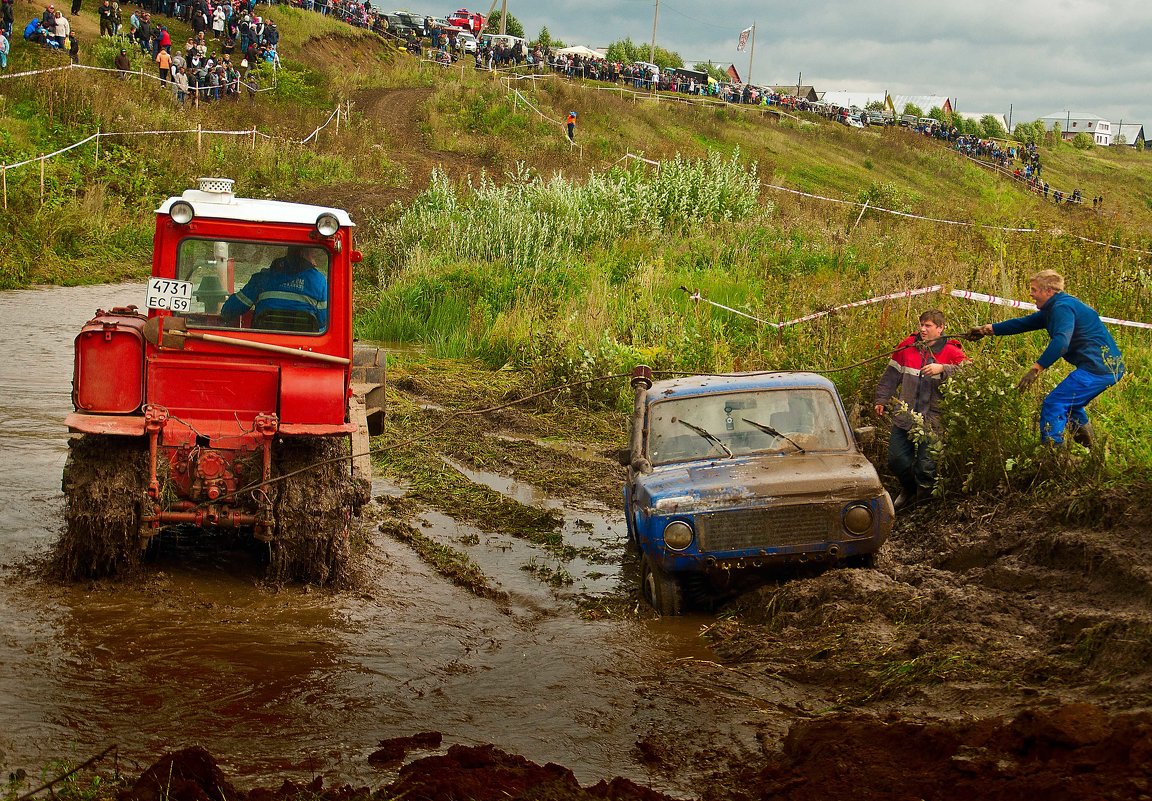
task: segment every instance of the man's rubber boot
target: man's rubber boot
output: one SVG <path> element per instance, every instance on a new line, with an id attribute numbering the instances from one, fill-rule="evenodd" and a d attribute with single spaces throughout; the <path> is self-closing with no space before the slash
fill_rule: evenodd
<path id="1" fill-rule="evenodd" d="M 1087 423 L 1081 426 L 1077 426 L 1072 433 L 1072 441 L 1077 443 L 1090 450 L 1093 446 L 1095 438 L 1091 423 Z"/>

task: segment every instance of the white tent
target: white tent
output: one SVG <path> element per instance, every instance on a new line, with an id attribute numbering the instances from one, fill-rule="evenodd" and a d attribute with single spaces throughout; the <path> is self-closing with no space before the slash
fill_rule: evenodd
<path id="1" fill-rule="evenodd" d="M 578 55 L 584 57 L 588 57 L 600 59 L 607 59 L 604 54 L 583 45 L 575 45 L 577 46 L 566 47 L 555 52 L 559 55 Z"/>

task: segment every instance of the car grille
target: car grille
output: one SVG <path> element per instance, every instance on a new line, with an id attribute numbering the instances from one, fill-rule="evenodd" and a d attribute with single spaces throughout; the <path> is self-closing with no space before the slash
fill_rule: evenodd
<path id="1" fill-rule="evenodd" d="M 793 506 L 708 513 L 696 515 L 697 531 L 701 550 L 707 552 L 814 544 L 824 542 L 832 532 L 833 508 L 816 505 Z"/>

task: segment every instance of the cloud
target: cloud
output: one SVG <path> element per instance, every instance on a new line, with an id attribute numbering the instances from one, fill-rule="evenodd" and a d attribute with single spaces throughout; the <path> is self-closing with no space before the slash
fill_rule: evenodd
<path id="1" fill-rule="evenodd" d="M 794 83 L 799 75 L 819 90 L 883 90 L 904 94 L 939 94 L 954 98 L 961 109 L 1008 114 L 1011 105 L 1015 122 L 1067 109 L 1096 113 L 1108 119 L 1144 122 L 1152 129 L 1152 115 L 1143 77 L 1152 71 L 1152 4 L 1124 0 L 1106 3 L 1095 0 L 1021 0 L 1012 4 L 990 0 L 954 0 L 948 3 L 893 0 L 791 4 L 745 0 L 660 0 L 657 45 L 679 53 L 688 62 L 735 63 L 742 74 L 747 70 L 750 51 L 736 52 L 739 30 L 757 22 L 752 76 L 755 83 Z M 651 42 L 654 0 L 591 0 L 577 4 L 552 0 L 538 0 L 527 9 L 510 9 L 532 37 L 544 26 L 567 43 L 602 47 L 628 36 L 638 43 Z"/>

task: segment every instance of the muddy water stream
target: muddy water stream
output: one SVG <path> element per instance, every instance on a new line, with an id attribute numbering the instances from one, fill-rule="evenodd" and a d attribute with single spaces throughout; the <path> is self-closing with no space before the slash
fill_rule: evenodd
<path id="1" fill-rule="evenodd" d="M 520 553 L 528 546 L 496 542 L 443 515 L 425 514 L 424 530 L 444 541 L 468 541 L 471 555 L 513 600 L 504 607 L 447 584 L 406 547 L 380 535 L 371 543 L 366 583 L 357 592 L 334 595 L 291 587 L 277 592 L 260 585 L 258 555 L 175 545 L 161 550 L 140 582 L 116 585 L 63 585 L 45 581 L 25 567 L 48 554 L 61 526 L 60 476 L 67 450 L 62 420 L 69 410 L 73 337 L 96 308 L 144 302 L 142 284 L 82 288 L 52 288 L 0 293 L 0 315 L 6 331 L 0 359 L 0 719 L 0 768 L 37 770 L 55 757 L 78 762 L 116 742 L 123 757 L 149 765 L 164 749 L 199 743 L 214 753 L 228 772 L 247 785 L 284 776 L 381 784 L 387 778 L 365 762 L 379 740 L 432 729 L 444 733 L 445 744 L 490 742 L 541 763 L 553 761 L 570 767 L 584 784 L 619 774 L 670 792 L 687 792 L 697 773 L 653 770 L 638 755 L 637 742 L 656 737 L 734 748 L 753 746 L 753 726 L 774 708 L 774 701 L 712 691 L 711 675 L 719 672 L 696 635 L 705 618 L 653 622 L 581 620 L 567 595 L 610 591 L 620 582 L 620 566 L 572 562 L 573 584 L 558 592 L 520 568 L 534 558 L 547 566 L 548 555 Z M 579 546 L 620 535 L 611 510 L 565 510 L 565 539 Z M 489 474 L 474 477 L 528 503 L 554 504 Z"/>

